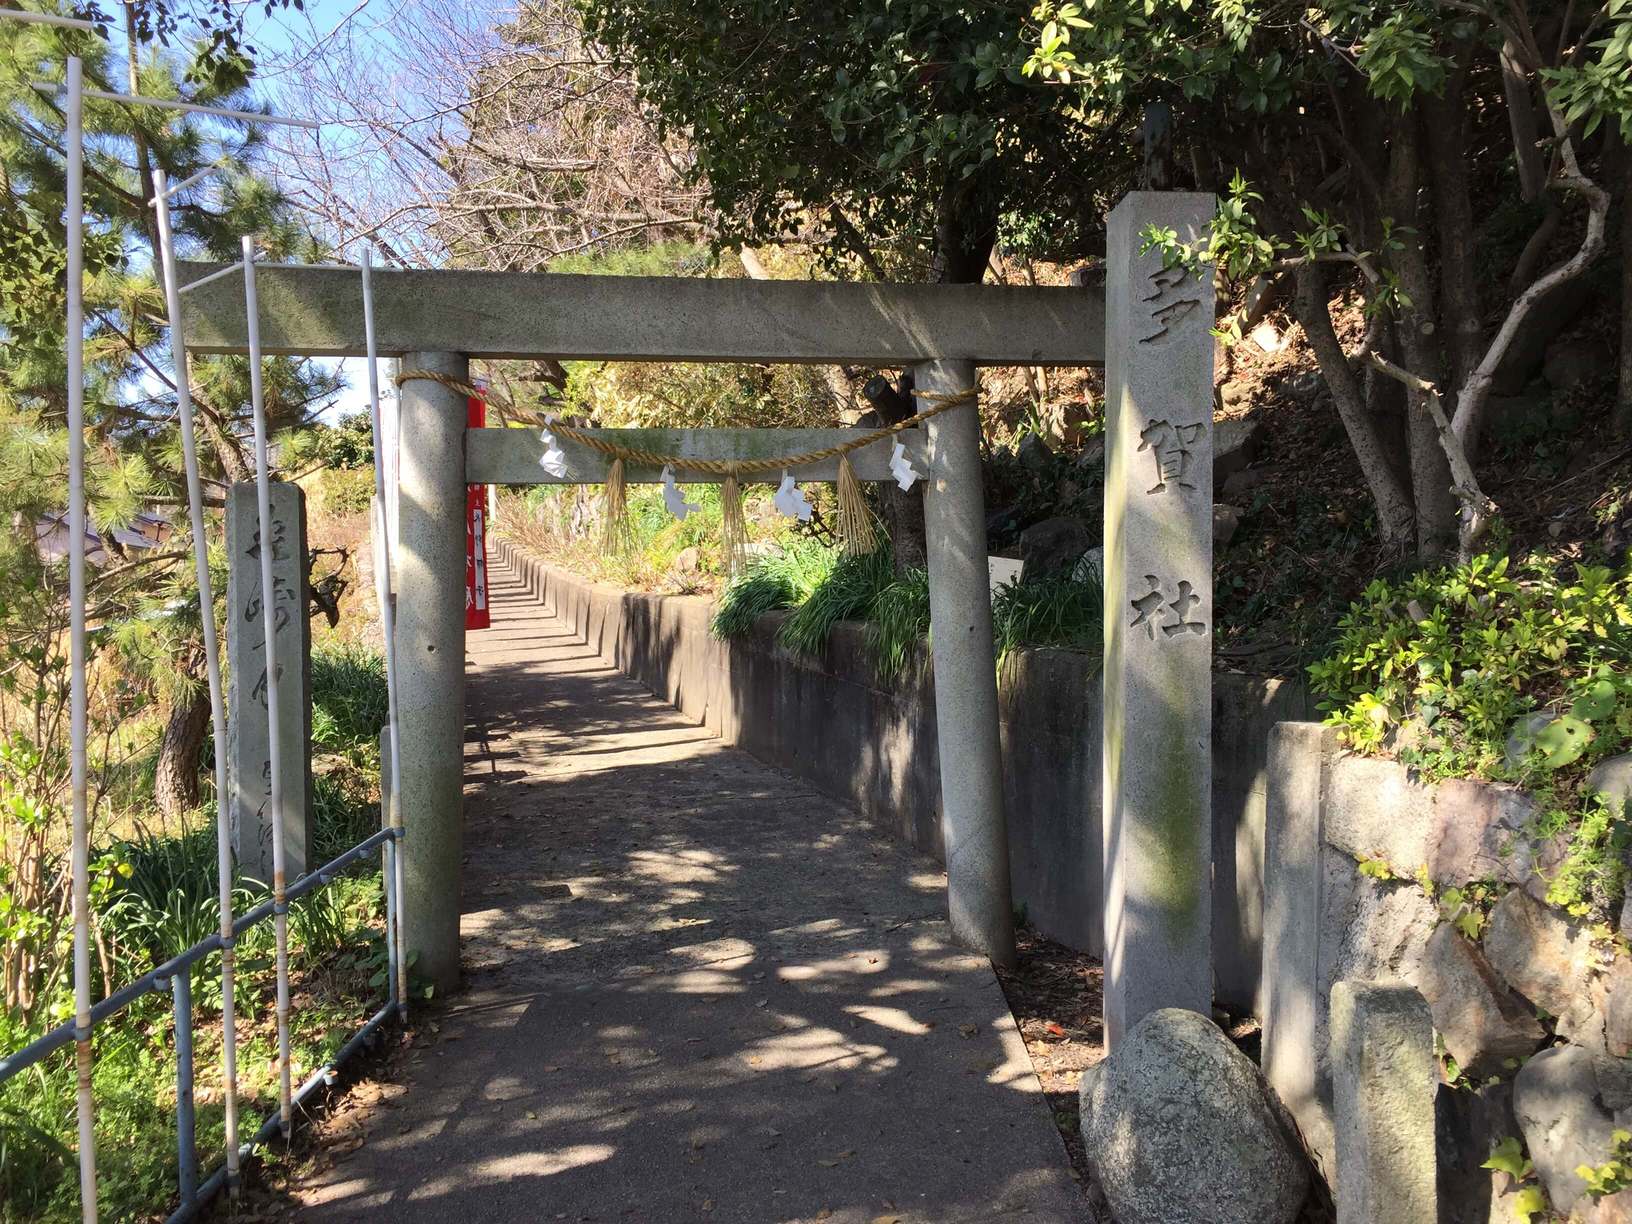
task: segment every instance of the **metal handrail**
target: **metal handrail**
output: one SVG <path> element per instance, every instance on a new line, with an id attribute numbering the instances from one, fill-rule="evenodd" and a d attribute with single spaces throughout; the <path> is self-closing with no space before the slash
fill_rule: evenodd
<path id="1" fill-rule="evenodd" d="M 220 933 L 213 934 L 98 1002 L 91 1008 L 91 1022 L 93 1027 L 148 994 L 170 989 L 170 980 L 224 946 Z M 299 880 L 287 890 L 287 899 L 292 900 L 329 883 L 334 875 L 360 860 L 366 852 L 387 842 L 403 838 L 406 832 L 399 828 L 385 828 Z M 0 1062 L 0 1084 L 75 1040 L 77 1026 L 74 1021 L 67 1021 Z M 271 916 L 275 903 L 269 899 L 234 920 L 234 932 L 242 932 Z M 387 938 L 394 946 L 394 932 L 387 923 Z"/>
<path id="2" fill-rule="evenodd" d="M 171 990 L 176 1050 L 177 1133 L 179 1206 L 168 1221 L 188 1221 L 218 1192 L 234 1183 L 240 1161 L 286 1127 L 283 1105 L 271 1112 L 253 1138 L 228 1154 L 201 1185 L 198 1181 L 196 1138 L 191 972 L 194 965 L 228 944 L 218 931 L 108 996 L 90 1008 L 89 1029 L 124 1010 L 148 994 Z M 376 848 L 383 850 L 382 873 L 386 905 L 385 939 L 388 968 L 387 1001 L 291 1098 L 291 1105 L 302 1105 L 323 1086 L 334 1083 L 339 1066 L 373 1039 L 382 1025 L 394 1016 L 406 1017 L 405 995 L 398 989 L 398 965 L 395 862 L 398 842 L 407 834 L 400 826 L 387 826 L 300 879 L 288 888 L 281 906 L 272 898 L 233 920 L 234 936 L 287 909 L 287 903 L 325 886 Z M 58 1050 L 89 1035 L 69 1020 L 0 1062 L 0 1085 Z"/>

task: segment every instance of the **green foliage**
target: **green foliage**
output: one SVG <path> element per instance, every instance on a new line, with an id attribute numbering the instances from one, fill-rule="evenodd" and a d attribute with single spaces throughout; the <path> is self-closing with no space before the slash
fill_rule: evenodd
<path id="1" fill-rule="evenodd" d="M 1357 872 L 1363 876 L 1385 882 L 1400 878 L 1388 862 L 1383 857 L 1365 857 L 1357 860 Z"/>
<path id="2" fill-rule="evenodd" d="M 927 569 L 913 568 L 899 576 L 876 594 L 869 614 L 868 645 L 876 676 L 885 683 L 895 683 L 912 675 L 915 662 L 921 662 L 931 631 L 928 579 Z"/>
<path id="3" fill-rule="evenodd" d="M 1573 830 L 1564 860 L 1549 883 L 1546 901 L 1582 918 L 1593 912 L 1606 912 L 1624 895 L 1626 883 L 1625 853 L 1632 842 L 1632 829 L 1621 810 L 1595 795 L 1587 797 L 1579 822 Z"/>
<path id="4" fill-rule="evenodd" d="M 285 459 L 285 465 L 296 468 L 319 464 L 330 469 L 347 470 L 370 468 L 373 462 L 373 444 L 371 412 L 365 409 L 342 415 L 334 425 L 318 423 L 280 440 L 282 446 L 290 448 L 290 453 Z"/>
<path id="5" fill-rule="evenodd" d="M 715 637 L 727 640 L 746 636 L 761 614 L 803 603 L 830 572 L 836 560 L 836 551 L 812 541 L 791 542 L 789 547 L 754 561 L 742 575 L 727 586 L 716 607 L 711 622 L 711 631 Z"/>
<path id="6" fill-rule="evenodd" d="M 379 651 L 351 642 L 314 648 L 311 659 L 311 683 L 315 745 L 334 751 L 377 748 L 379 730 L 388 722 L 388 700 L 384 657 Z"/>
<path id="7" fill-rule="evenodd" d="M 694 178 L 706 185 L 718 217 L 716 247 L 778 241 L 805 224 L 805 215 L 833 210 L 845 223 L 824 228 L 831 258 L 870 262 L 869 244 L 895 247 L 896 258 L 917 260 L 933 234 L 938 253 L 959 266 L 953 279 L 976 280 L 986 258 L 978 235 L 1011 213 L 1027 220 L 1022 233 L 1041 236 L 1058 255 L 1088 251 L 1092 229 L 1084 220 L 1105 210 L 1084 205 L 1098 194 L 1106 204 L 1117 192 L 1116 169 L 1131 178 L 1131 158 L 1124 144 L 1102 140 L 1068 91 L 1037 92 L 1021 76 L 1022 34 L 1006 6 L 963 6 L 869 0 L 844 6 L 815 5 L 793 10 L 769 0 L 582 0 L 587 32 L 621 64 L 636 71 L 641 94 L 669 132 L 682 133 L 696 152 Z M 1079 172 L 1093 164 L 1101 179 L 1090 186 Z"/>
<path id="8" fill-rule="evenodd" d="M 110 991 L 207 937 L 220 926 L 214 814 L 206 809 L 199 824 L 173 835 L 142 833 L 93 852 L 93 921 L 115 977 L 100 988 Z M 95 1083 L 99 1133 L 99 1183 L 107 1218 L 144 1219 L 174 1197 L 174 1056 L 167 999 L 151 995 L 97 1031 Z M 376 933 L 384 903 L 376 859 L 296 902 L 290 909 L 291 961 L 309 989 L 294 1014 L 293 1051 L 297 1063 L 313 1068 L 331 1056 L 377 1002 L 385 980 L 383 939 Z M 377 736 L 387 708 L 383 662 L 377 652 L 346 646 L 313 651 L 314 722 L 322 726 L 329 765 L 314 781 L 314 857 L 325 861 L 377 830 Z M 74 1081 L 73 1060 L 60 1054 L 0 1087 L 0 1220 L 76 1219 L 77 1189 L 72 1155 Z M 255 1069 L 273 1065 L 264 1026 L 271 1013 L 273 925 L 268 921 L 239 935 L 241 1082 L 246 1106 L 258 1112 L 276 1103 L 276 1079 Z M 0 1010 L 0 1047 L 16 1050 L 71 1013 L 62 945 L 54 947 L 56 970 L 41 984 L 54 1003 L 29 1023 L 15 1012 Z M 194 970 L 195 1037 L 201 1069 L 218 1057 L 219 957 L 210 957 Z M 0 893 L 0 940 L 26 938 L 31 928 L 11 889 Z M 220 1103 L 200 1097 L 200 1150 L 218 1151 L 223 1140 Z M 12 742 L 0 757 L 21 775 L 34 768 L 29 750 Z M 265 896 L 262 887 L 247 881 L 234 890 L 240 914 Z M 21 816 L 19 793 L 7 786 L 0 828 Z M 61 872 L 67 864 L 54 858 L 46 869 Z"/>
<path id="9" fill-rule="evenodd" d="M 880 593 L 894 581 L 893 557 L 888 547 L 882 546 L 867 554 L 841 554 L 825 577 L 784 621 L 778 632 L 778 641 L 795 652 L 813 658 L 823 655 L 833 626 L 843 620 L 865 620 Z"/>
<path id="10" fill-rule="evenodd" d="M 1595 1199 L 1611 1195 L 1632 1186 L 1632 1133 L 1618 1128 L 1612 1134 L 1612 1149 L 1610 1157 L 1606 1162 L 1596 1167 L 1584 1164 L 1578 1166 L 1574 1172 L 1586 1183 L 1587 1192 Z"/>
<path id="11" fill-rule="evenodd" d="M 792 607 L 777 635 L 782 645 L 811 658 L 822 655 L 834 624 L 848 619 L 866 622 L 868 647 L 876 675 L 887 684 L 907 679 L 931 632 L 927 570 L 913 569 L 897 577 L 888 546 L 883 542 L 874 554 L 851 556 L 820 548 L 801 555 L 793 552 L 759 562 L 725 591 L 713 617 L 712 632 L 722 638 L 744 637 L 762 612 Z M 1082 649 L 1096 654 L 1102 642 L 1102 593 L 1097 577 L 1081 580 L 1064 576 L 1003 587 L 993 599 L 994 640 L 1000 663 L 1018 648 L 1034 646 Z"/>
<path id="12" fill-rule="evenodd" d="M 1511 1136 L 1499 1141 L 1492 1150 L 1489 1158 L 1481 1164 L 1482 1168 L 1506 1173 L 1517 1181 L 1523 1181 L 1534 1175 L 1534 1164 L 1525 1154 L 1522 1139 Z"/>
<path id="13" fill-rule="evenodd" d="M 1014 650 L 1024 647 L 1053 647 L 1084 650 L 1096 665 L 1103 642 L 1103 593 L 1097 573 L 1090 571 L 1081 579 L 1068 573 L 1001 586 L 993 601 L 993 624 L 994 640 L 1000 666 Z"/>
<path id="14" fill-rule="evenodd" d="M 1590 46 L 1599 53 L 1597 59 L 1585 58 L 1542 72 L 1554 102 L 1563 112 L 1568 124 L 1582 124 L 1583 137 L 1590 136 L 1605 119 L 1613 119 L 1618 125 L 1622 139 L 1632 139 L 1632 0 L 1610 0 L 1603 6 L 1604 36 Z"/>
<path id="15" fill-rule="evenodd" d="M 1342 619 L 1334 653 L 1310 667 L 1311 681 L 1332 721 L 1359 750 L 1377 750 L 1408 720 L 1417 720 L 1426 733 L 1420 745 L 1402 747 L 1401 757 L 1434 773 L 1469 772 L 1495 777 L 1504 773 L 1504 745 L 1516 719 L 1535 710 L 1550 709 L 1556 716 L 1525 759 L 1528 772 L 1586 762 L 1621 748 L 1632 731 L 1632 586 L 1606 569 L 1579 566 L 1565 579 L 1538 561 L 1513 569 L 1506 560 L 1481 556 L 1466 565 L 1418 573 L 1400 582 L 1375 581 Z"/>
<path id="16" fill-rule="evenodd" d="M 1489 913 L 1501 894 L 1495 886 L 1487 882 L 1476 882 L 1463 887 L 1448 887 L 1436 896 L 1430 891 L 1430 898 L 1437 900 L 1441 916 L 1453 924 L 1461 934 L 1471 941 L 1477 942 L 1489 918 Z"/>
<path id="17" fill-rule="evenodd" d="M 1523 1142 L 1517 1137 L 1510 1136 L 1497 1143 L 1492 1149 L 1490 1157 L 1480 1166 L 1485 1169 L 1505 1173 L 1511 1178 L 1518 1191 L 1513 1197 L 1512 1205 L 1515 1217 L 1522 1224 L 1528 1224 L 1533 1217 L 1549 1210 L 1544 1189 L 1538 1184 L 1523 1184 L 1535 1181 L 1536 1176 L 1533 1162 L 1525 1153 Z"/>
<path id="18" fill-rule="evenodd" d="M 667 276 L 702 276 L 711 271 L 716 262 L 714 255 L 704 246 L 688 242 L 670 241 L 555 257 L 550 262 L 549 269 L 552 273 L 565 274 L 660 277 Z"/>

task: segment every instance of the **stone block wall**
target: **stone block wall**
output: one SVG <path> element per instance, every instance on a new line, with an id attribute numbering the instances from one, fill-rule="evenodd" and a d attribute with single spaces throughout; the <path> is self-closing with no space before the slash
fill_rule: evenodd
<path id="1" fill-rule="evenodd" d="M 515 566 L 531 592 L 605 660 L 720 737 L 856 806 L 881 828 L 931 854 L 941 855 L 940 787 L 932 675 L 889 687 L 874 677 L 863 625 L 839 624 L 822 659 L 797 657 L 774 640 L 784 614 L 766 614 L 743 641 L 721 642 L 708 633 L 713 604 L 705 598 L 645 594 L 597 584 L 541 562 L 502 537 L 493 541 L 497 557 Z M 1100 713 L 1098 661 L 1073 651 L 1019 651 L 999 690 L 1013 897 L 1038 931 L 1069 946 L 1101 954 Z M 1309 698 L 1300 684 L 1240 676 L 1214 676 L 1213 830 L 1214 954 L 1217 998 L 1235 1010 L 1257 1011 L 1262 932 L 1262 888 L 1269 732 L 1277 722 L 1309 716 Z"/>
<path id="2" fill-rule="evenodd" d="M 1632 1195 L 1592 1200 L 1575 1170 L 1581 1163 L 1600 1167 L 1614 1155 L 1612 1132 L 1632 1119 L 1632 962 L 1608 935 L 1546 903 L 1547 881 L 1567 850 L 1562 840 L 1536 841 L 1533 800 L 1516 788 L 1463 779 L 1425 785 L 1400 763 L 1342 753 L 1331 729 L 1307 722 L 1277 726 L 1272 743 L 1265 870 L 1263 1066 L 1330 1181 L 1334 1175 L 1333 1074 L 1329 1059 L 1332 987 L 1341 980 L 1405 982 L 1426 998 L 1440 1043 L 1456 1067 L 1456 1083 L 1440 1086 L 1437 1108 L 1440 1224 L 1511 1218 L 1512 1178 L 1480 1167 L 1499 1141 L 1521 1137 L 1558 1216 L 1601 1221 L 1632 1219 Z M 1471 916 L 1452 891 L 1482 885 L 1486 899 Z"/>

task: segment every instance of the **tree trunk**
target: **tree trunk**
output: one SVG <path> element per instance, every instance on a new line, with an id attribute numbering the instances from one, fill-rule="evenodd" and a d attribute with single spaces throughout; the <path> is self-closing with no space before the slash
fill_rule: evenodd
<path id="1" fill-rule="evenodd" d="M 1401 364 L 1413 374 L 1443 389 L 1445 368 L 1433 282 L 1421 237 L 1419 202 L 1421 179 L 1416 110 L 1412 109 L 1394 120 L 1386 202 L 1403 240 L 1403 248 L 1388 255 L 1411 305 L 1401 308 L 1397 327 Z M 1435 422 L 1421 390 L 1408 390 L 1408 439 L 1413 503 L 1416 511 L 1418 553 L 1424 560 L 1453 556 L 1457 547 L 1458 506 L 1448 463 Z"/>
<path id="2" fill-rule="evenodd" d="M 1480 363 L 1485 346 L 1476 272 L 1475 229 L 1467 172 L 1467 110 L 1463 93 L 1470 53 L 1465 46 L 1458 49 L 1459 66 L 1447 78 L 1442 95 L 1424 99 L 1424 127 L 1429 155 L 1428 166 L 1440 264 L 1440 317 L 1446 321 L 1447 344 L 1454 386 L 1460 388 Z"/>
<path id="3" fill-rule="evenodd" d="M 927 543 L 923 499 L 923 482 L 918 482 L 905 491 L 890 481 L 877 485 L 883 521 L 892 546 L 894 570 L 898 576 L 904 576 L 908 571 L 927 567 Z M 873 409 L 881 424 L 892 424 L 912 414 L 914 402 L 911 398 L 913 376 L 910 368 L 903 372 L 899 387 L 903 404 L 896 405 L 885 400 Z"/>
<path id="4" fill-rule="evenodd" d="M 1622 198 L 1621 257 L 1622 265 L 1621 288 L 1621 326 L 1617 405 L 1615 413 L 1616 425 L 1622 437 L 1632 437 L 1632 156 L 1627 156 Z"/>
<path id="5" fill-rule="evenodd" d="M 185 696 L 179 696 L 172 704 L 167 716 L 154 782 L 155 804 L 167 818 L 177 819 L 198 806 L 200 799 L 201 754 L 211 713 L 207 686 L 202 681 L 204 659 L 201 645 L 196 644 L 189 648 L 182 662 L 183 675 L 192 682 Z"/>
<path id="6" fill-rule="evenodd" d="M 1318 361 L 1373 498 L 1383 539 L 1392 546 L 1406 549 L 1412 541 L 1415 517 L 1410 496 L 1396 473 L 1377 429 L 1377 418 L 1367 410 L 1364 392 L 1333 328 L 1329 312 L 1327 278 L 1321 266 L 1312 264 L 1297 268 L 1294 308 Z"/>

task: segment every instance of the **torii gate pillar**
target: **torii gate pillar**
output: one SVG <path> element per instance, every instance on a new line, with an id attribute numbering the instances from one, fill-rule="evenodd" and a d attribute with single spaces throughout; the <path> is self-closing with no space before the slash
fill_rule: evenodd
<path id="1" fill-rule="evenodd" d="M 933 667 L 941 781 L 942 823 L 948 881 L 949 920 L 954 937 L 1004 969 L 1017 964 L 1010 880 L 987 555 L 978 404 L 969 402 L 926 421 L 927 470 L 924 498 Z M 915 389 L 942 395 L 957 394 L 977 384 L 973 361 L 939 360 L 915 365 Z"/>
<path id="2" fill-rule="evenodd" d="M 430 380 L 411 380 L 401 386 L 400 397 L 396 643 L 401 794 L 400 801 L 406 835 L 402 919 L 407 952 L 417 958 L 414 969 L 443 995 L 458 987 L 461 885 L 464 709 L 465 537 L 465 438 L 467 407 L 465 396 Z M 469 359 L 462 354 L 420 352 L 403 355 L 403 370 L 425 369 L 465 383 L 469 377 Z"/>

